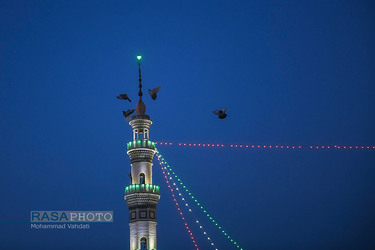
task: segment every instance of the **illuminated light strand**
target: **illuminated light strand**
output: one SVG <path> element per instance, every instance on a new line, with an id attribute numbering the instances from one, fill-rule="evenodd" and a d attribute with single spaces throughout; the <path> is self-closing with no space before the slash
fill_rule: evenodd
<path id="1" fill-rule="evenodd" d="M 184 202 L 185 206 L 185 207 L 189 207 L 188 212 L 191 213 L 194 218 L 195 223 L 198 225 L 202 232 L 204 237 L 208 240 L 211 247 L 215 248 L 215 250 L 218 250 L 215 245 L 213 241 L 206 231 L 201 223 L 196 217 L 193 212 L 191 208 L 184 197 L 180 191 L 181 190 L 177 187 L 173 190 L 177 191 L 182 202 Z M 169 177 L 169 181 L 170 179 L 175 187 L 176 185 L 176 181 L 175 183 L 174 179 L 170 173 L 167 168 L 161 161 L 159 158 L 159 156 L 157 153 L 157 158 L 159 162 L 159 164 L 164 175 L 165 176 L 166 176 L 166 173 Z M 168 181 L 168 177 L 166 178 Z M 186 222 L 185 225 L 187 225 Z"/>
<path id="2" fill-rule="evenodd" d="M 199 227 L 202 231 L 205 236 L 206 236 L 208 241 L 210 241 L 210 245 L 214 247 L 216 249 L 214 250 L 218 250 L 215 246 L 214 242 L 212 240 L 204 229 L 200 221 L 197 220 L 195 216 L 194 215 L 195 223 L 199 225 Z M 166 167 L 165 166 L 163 168 L 163 165 L 159 158 L 158 157 L 159 162 L 159 166 L 160 165 L 164 175 L 165 175 L 165 171 L 169 177 L 170 176 L 169 178 L 173 183 L 174 186 L 176 186 L 176 183 Z M 186 207 L 189 207 L 188 211 L 191 213 L 193 213 L 192 209 L 190 207 L 186 201 L 186 200 L 182 194 L 179 190 L 181 189 L 177 188 L 173 189 L 177 191 L 178 191 L 180 198 L 185 204 Z"/>
<path id="3" fill-rule="evenodd" d="M 192 232 L 188 225 L 187 221 L 186 221 L 182 211 L 181 210 L 180 206 L 175 197 L 173 188 L 172 188 L 167 176 L 164 170 L 162 170 L 163 175 L 166 180 L 166 183 L 171 192 L 171 193 L 173 200 L 174 201 L 177 208 L 177 210 L 181 217 L 184 223 L 184 225 L 189 235 L 189 237 L 193 243 L 196 248 L 196 250 L 199 250 L 199 248 L 195 240 Z"/>
<path id="4" fill-rule="evenodd" d="M 199 202 L 186 187 L 174 172 L 168 164 L 164 159 L 162 155 L 161 156 L 159 152 L 159 155 L 162 160 L 163 165 L 166 166 L 177 179 L 180 184 L 188 194 L 190 197 L 203 212 L 214 225 L 219 229 L 221 233 L 223 233 L 225 237 L 229 239 L 231 243 L 235 245 L 238 248 L 242 250 L 242 249 L 238 244 L 237 242 L 233 240 L 233 239 L 229 234 L 222 229 L 222 228 L 217 222 L 204 208 Z"/>
<path id="5" fill-rule="evenodd" d="M 225 147 L 238 148 L 261 149 L 317 149 L 370 149 L 375 149 L 375 146 L 363 145 L 268 145 L 234 144 L 224 144 L 202 143 L 186 143 L 164 142 L 155 142 L 155 145 L 179 146 L 198 147 L 202 147 L 221 148 Z"/>
<path id="6" fill-rule="evenodd" d="M 208 218 L 219 230 L 234 246 L 242 250 L 244 249 L 224 230 L 223 229 L 219 224 L 207 211 L 193 195 L 187 188 L 181 180 L 177 175 L 159 152 L 156 148 L 156 150 L 158 155 L 158 160 L 162 159 L 161 160 L 161 163 L 165 166 L 166 166 L 168 170 L 172 173 L 177 180 L 178 182 L 188 195 L 203 212 Z"/>

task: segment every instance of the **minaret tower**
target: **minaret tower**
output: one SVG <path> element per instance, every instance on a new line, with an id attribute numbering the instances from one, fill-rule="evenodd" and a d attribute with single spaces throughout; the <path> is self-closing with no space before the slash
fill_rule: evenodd
<path id="1" fill-rule="evenodd" d="M 133 131 L 133 141 L 127 142 L 127 154 L 129 155 L 131 163 L 131 184 L 125 188 L 125 197 L 129 210 L 130 242 L 130 250 L 144 249 L 153 250 L 157 250 L 157 234 L 156 230 L 157 220 L 157 204 L 160 197 L 159 186 L 152 184 L 152 175 L 153 157 L 156 152 L 155 147 L 155 143 L 150 140 L 149 133 L 152 122 L 149 116 L 145 114 L 146 107 L 142 100 L 142 83 L 140 63 L 141 56 L 137 56 L 139 69 L 139 101 L 136 106 L 136 114 L 131 117 L 126 117 Z"/>

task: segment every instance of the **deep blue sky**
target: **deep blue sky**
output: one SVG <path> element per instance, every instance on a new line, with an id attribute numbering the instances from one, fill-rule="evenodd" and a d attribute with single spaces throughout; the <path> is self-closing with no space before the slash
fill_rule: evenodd
<path id="1" fill-rule="evenodd" d="M 43 247 L 47 248 L 86 247 L 102 249 L 127 249 L 129 244 L 128 211 L 123 196 L 131 165 L 124 148 L 131 137 L 131 130 L 121 112 L 135 106 L 137 92 L 137 68 L 135 54 L 143 54 L 143 83 L 145 89 L 162 85 L 157 102 L 145 97 L 147 111 L 154 123 L 151 130 L 151 140 L 156 141 L 227 143 L 373 145 L 375 141 L 375 6 L 369 1 L 0 1 L 0 143 L 1 247 L 18 248 Z M 375 248 L 375 151 L 276 151 L 272 150 L 256 151 L 232 149 L 195 149 L 160 146 L 161 153 L 211 213 L 245 249 L 290 249 Z M 30 210 L 114 210 L 114 224 L 96 225 L 86 231 L 36 231 L 28 228 Z M 160 249 L 193 249 L 158 168 L 155 164 L 153 182 L 160 185 L 162 194 L 158 209 L 158 245 Z M 211 229 L 210 234 L 220 249 L 232 249 L 218 232 Z M 229 114 L 226 120 L 219 120 L 212 114 L 212 110 L 226 106 Z M 130 105 L 115 98 L 119 93 L 128 93 L 134 100 Z M 202 249 L 210 249 L 198 233 L 194 232 Z"/>

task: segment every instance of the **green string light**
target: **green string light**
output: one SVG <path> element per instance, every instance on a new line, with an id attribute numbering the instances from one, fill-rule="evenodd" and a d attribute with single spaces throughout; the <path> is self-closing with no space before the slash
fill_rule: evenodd
<path id="1" fill-rule="evenodd" d="M 198 201 L 186 187 L 182 182 L 180 178 L 176 177 L 178 176 L 173 170 L 170 166 L 165 160 L 158 150 L 156 149 L 158 156 L 159 160 L 177 179 L 178 183 L 182 186 L 185 191 L 189 196 L 203 212 L 203 213 L 207 213 L 206 214 L 209 219 L 214 225 L 220 229 L 222 228 L 212 216 L 205 210 L 203 206 L 202 207 Z M 243 250 L 238 244 L 238 243 L 234 241 L 232 237 L 229 235 L 223 230 L 221 232 L 238 248 L 239 248 L 242 250 Z"/>
<path id="2" fill-rule="evenodd" d="M 195 218 L 194 219 L 195 221 L 195 223 L 197 223 L 205 236 L 210 243 L 210 246 L 214 247 L 215 250 L 218 250 L 215 245 L 211 238 L 209 237 L 206 231 L 203 227 L 201 223 Z M 188 211 L 191 213 L 193 213 L 192 209 L 190 208 L 188 204 L 185 200 L 184 197 L 180 191 L 180 190 L 177 186 L 175 189 L 178 193 L 180 197 L 180 199 L 184 202 L 186 207 L 189 207 Z M 162 171 L 165 177 L 169 176 L 172 176 L 171 175 L 167 168 L 161 164 L 160 163 Z M 176 186 L 176 181 L 171 177 L 170 178 L 169 177 L 170 181 L 174 186 Z M 194 214 L 191 214 L 193 217 L 195 217 Z M 158 160 L 160 161 L 159 157 Z M 177 200 L 175 199 L 174 199 L 175 201 Z M 168 184 L 168 181 L 167 182 Z M 185 217 L 186 219 L 186 216 Z"/>

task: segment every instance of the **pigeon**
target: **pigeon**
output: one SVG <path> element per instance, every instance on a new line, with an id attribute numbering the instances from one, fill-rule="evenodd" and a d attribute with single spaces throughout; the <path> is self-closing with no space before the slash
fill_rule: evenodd
<path id="1" fill-rule="evenodd" d="M 148 91 L 150 95 L 153 100 L 156 100 L 157 96 L 157 92 L 160 90 L 161 86 L 159 86 L 151 90 L 149 88 Z"/>
<path id="2" fill-rule="evenodd" d="M 120 95 L 116 97 L 119 99 L 128 100 L 130 103 L 131 101 L 127 95 L 128 94 L 120 94 Z"/>
<path id="3" fill-rule="evenodd" d="M 125 118 L 132 114 L 135 110 L 134 109 L 132 110 L 123 111 L 123 116 L 124 114 Z"/>
<path id="4" fill-rule="evenodd" d="M 220 119 L 223 119 L 227 117 L 227 114 L 224 112 L 226 112 L 226 108 L 224 108 L 220 110 L 216 110 L 212 112 L 217 115 L 218 115 L 219 120 Z"/>

